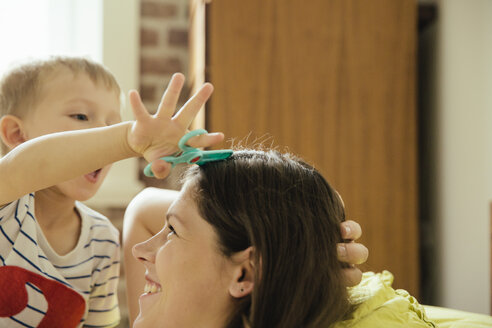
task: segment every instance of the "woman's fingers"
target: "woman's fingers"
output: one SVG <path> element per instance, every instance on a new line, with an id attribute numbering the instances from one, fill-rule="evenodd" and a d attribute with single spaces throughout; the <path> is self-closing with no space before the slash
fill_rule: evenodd
<path id="1" fill-rule="evenodd" d="M 175 111 L 176 107 L 185 79 L 184 75 L 180 73 L 175 73 L 172 77 L 167 88 L 164 93 L 162 97 L 156 113 L 156 117 L 166 117 L 171 118 Z"/>
<path id="2" fill-rule="evenodd" d="M 350 264 L 350 268 L 344 268 L 343 272 L 345 279 L 345 283 L 348 288 L 359 284 L 362 278 L 362 271 L 354 266 L 363 263 L 367 260 L 369 253 L 368 249 L 363 244 L 352 242 L 347 242 L 337 244 L 337 254 L 340 261 Z M 348 220 L 341 223 L 340 227 L 342 238 L 346 240 L 356 240 L 360 238 L 362 234 L 361 226 L 356 221 Z"/>
<path id="3" fill-rule="evenodd" d="M 187 101 L 185 105 L 181 108 L 174 118 L 183 128 L 188 128 L 196 116 L 201 107 L 202 107 L 212 94 L 214 87 L 209 83 L 205 83 L 197 93 Z"/>
<path id="4" fill-rule="evenodd" d="M 340 261 L 354 265 L 363 263 L 367 260 L 369 253 L 367 248 L 363 245 L 358 243 L 351 242 L 349 243 L 339 243 L 337 246 L 337 254 Z"/>
<path id="5" fill-rule="evenodd" d="M 355 267 L 351 267 L 349 268 L 344 268 L 343 271 L 344 279 L 346 288 L 347 287 L 351 287 L 355 286 L 361 282 L 362 278 L 362 274 L 361 270 Z"/>
<path id="6" fill-rule="evenodd" d="M 356 222 L 352 220 L 348 220 L 346 221 L 345 221 L 340 224 L 341 234 L 343 239 L 354 240 L 356 240 L 360 238 L 362 234 L 362 230 L 360 225 Z"/>

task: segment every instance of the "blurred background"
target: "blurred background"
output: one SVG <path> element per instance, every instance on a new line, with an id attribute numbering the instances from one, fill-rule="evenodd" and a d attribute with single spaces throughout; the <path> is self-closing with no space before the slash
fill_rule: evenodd
<path id="1" fill-rule="evenodd" d="M 362 269 L 374 271 L 388 270 L 395 274 L 395 287 L 407 289 L 422 303 L 487 314 L 491 314 L 492 127 L 492 0 L 445 0 L 437 1 L 395 0 L 271 0 L 211 0 L 68 0 L 0 1 L 0 73 L 21 60 L 54 54 L 87 56 L 106 65 L 116 76 L 125 91 L 138 88 L 148 109 L 155 109 L 172 74 L 178 71 L 185 73 L 188 79 L 181 104 L 199 84 L 210 80 L 215 86 L 215 92 L 194 126 L 225 132 L 227 141 L 223 147 L 244 143 L 250 145 L 261 143 L 296 153 L 315 165 L 344 198 L 348 218 L 357 220 L 363 227 L 362 241 L 370 249 L 370 258 Z M 98 195 L 86 203 L 108 216 L 121 229 L 124 209 L 133 196 L 146 186 L 178 189 L 179 168 L 169 179 L 159 181 L 142 177 L 143 161 L 132 159 L 115 164 Z M 120 327 L 127 327 L 123 271 L 120 298 L 123 319 Z M 130 109 L 126 107 L 122 118 L 131 119 Z"/>

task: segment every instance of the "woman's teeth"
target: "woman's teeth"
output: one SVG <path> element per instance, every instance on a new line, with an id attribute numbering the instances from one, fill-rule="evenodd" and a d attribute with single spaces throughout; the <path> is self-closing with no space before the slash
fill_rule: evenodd
<path id="1" fill-rule="evenodd" d="M 162 291 L 161 287 L 156 285 L 156 284 L 151 283 L 147 282 L 144 288 L 144 292 L 149 294 L 153 293 L 157 293 Z"/>

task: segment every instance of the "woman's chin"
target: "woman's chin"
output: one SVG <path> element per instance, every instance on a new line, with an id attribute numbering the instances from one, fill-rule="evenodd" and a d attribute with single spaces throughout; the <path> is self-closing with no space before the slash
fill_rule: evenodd
<path id="1" fill-rule="evenodd" d="M 140 312 L 136 318 L 132 326 L 134 328 L 138 328 L 140 327 L 141 328 L 145 326 L 141 326 L 142 321 L 141 312 Z"/>
<path id="2" fill-rule="evenodd" d="M 160 321 L 154 319 L 153 317 L 152 320 L 144 315 L 143 316 L 141 311 L 135 320 L 134 323 L 132 327 L 135 328 L 162 328 L 164 327 L 164 323 L 162 319 L 162 317 Z"/>
<path id="3" fill-rule="evenodd" d="M 162 299 L 161 301 L 162 291 L 157 293 L 146 293 L 141 295 L 139 299 L 139 303 L 140 311 L 136 319 L 135 319 L 133 327 L 136 328 L 146 328 L 151 327 L 153 328 L 164 327 L 163 316 L 160 305 L 162 305 Z"/>
<path id="4" fill-rule="evenodd" d="M 145 316 L 144 316 L 141 311 L 136 318 L 134 322 L 132 327 L 135 328 L 144 328 L 157 327 L 154 322 L 149 322 L 149 320 L 146 320 Z"/>

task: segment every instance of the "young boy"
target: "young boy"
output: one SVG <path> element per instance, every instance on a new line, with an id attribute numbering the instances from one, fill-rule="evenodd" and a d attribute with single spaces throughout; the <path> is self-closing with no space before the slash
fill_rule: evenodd
<path id="1" fill-rule="evenodd" d="M 99 64 L 80 58 L 55 58 L 21 66 L 4 77 L 0 85 L 0 136 L 4 155 L 0 160 L 0 327 L 111 327 L 119 323 L 119 312 L 116 292 L 119 272 L 119 235 L 108 219 L 80 203 L 95 195 L 113 162 L 135 156 L 144 156 L 149 162 L 153 162 L 152 169 L 156 177 L 166 177 L 171 165 L 156 159 L 176 152 L 178 143 L 198 111 L 212 93 L 213 87 L 208 83 L 173 117 L 174 111 L 185 78 L 180 74 L 174 75 L 155 115 L 149 115 L 135 90 L 130 93 L 130 100 L 136 120 L 120 123 L 121 90 L 113 75 Z M 194 147 L 206 147 L 221 141 L 223 134 L 207 134 L 190 139 L 190 145 Z"/>

